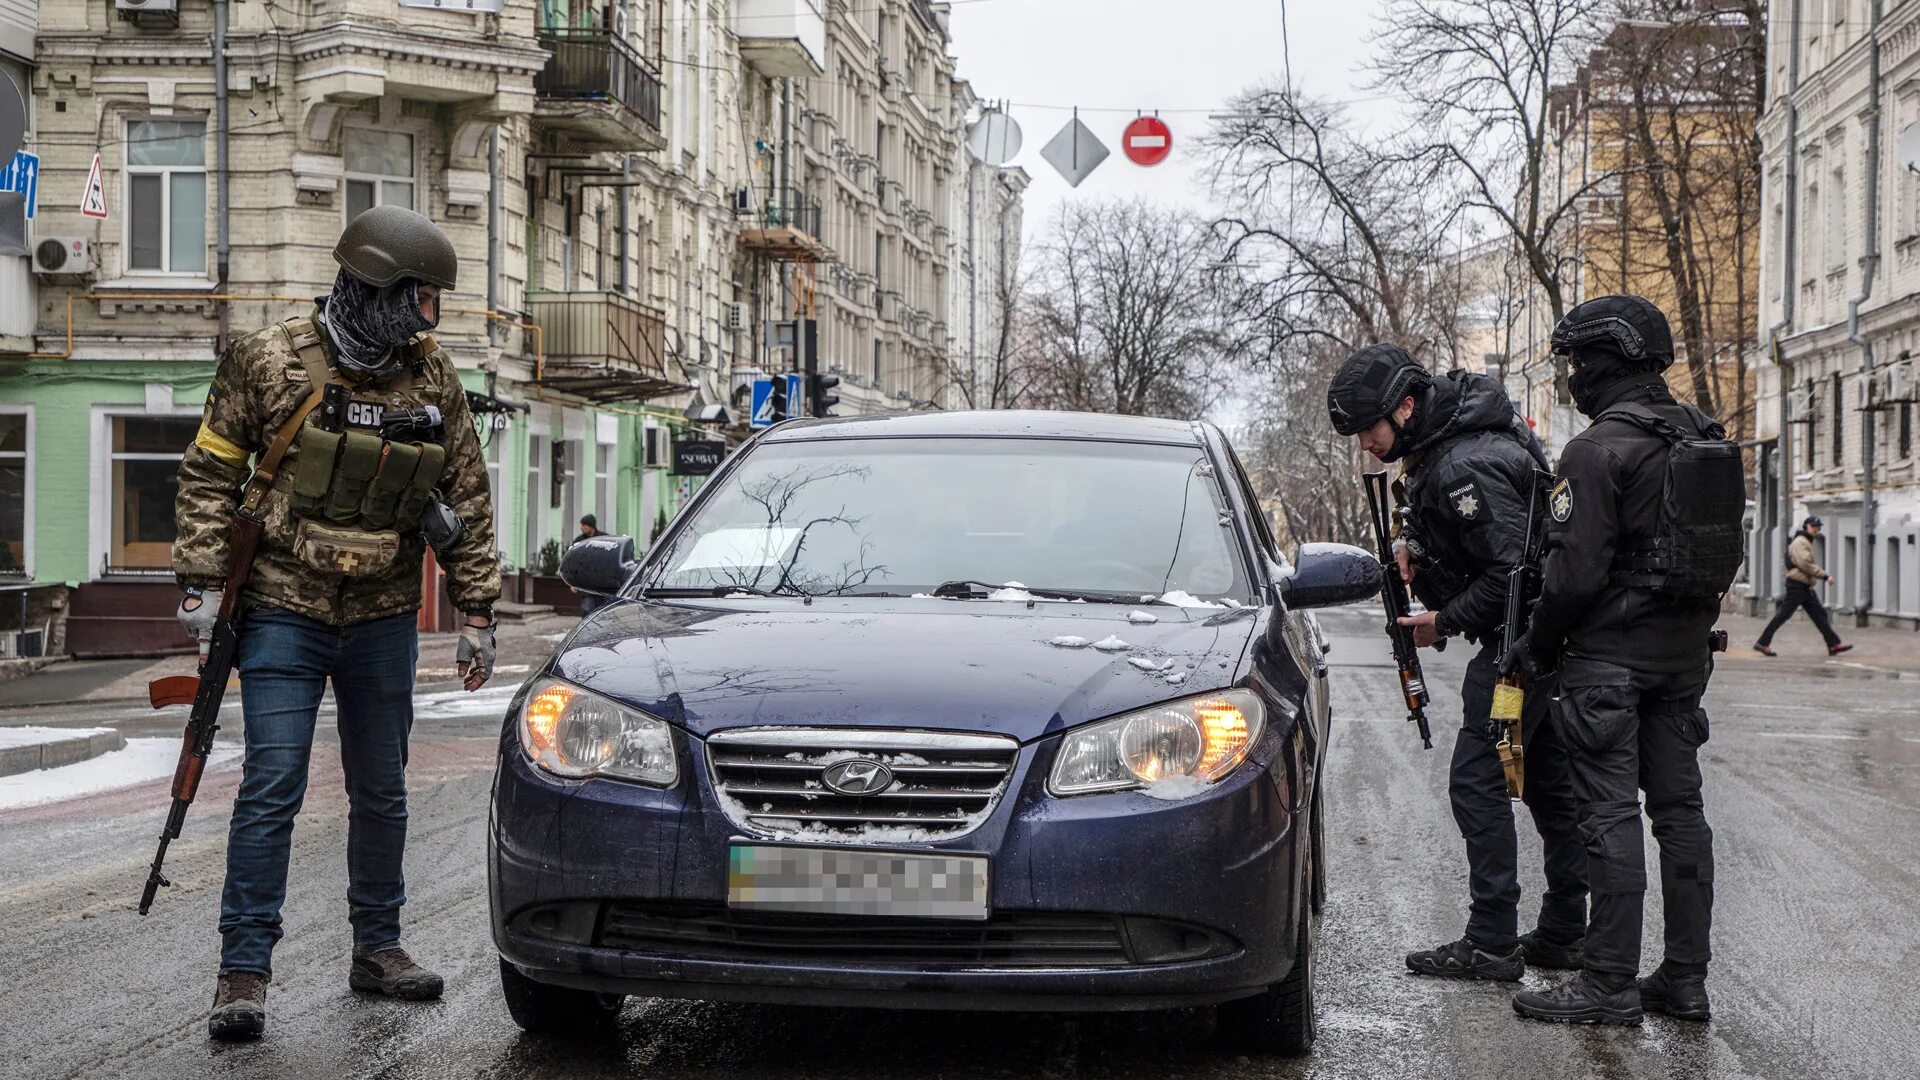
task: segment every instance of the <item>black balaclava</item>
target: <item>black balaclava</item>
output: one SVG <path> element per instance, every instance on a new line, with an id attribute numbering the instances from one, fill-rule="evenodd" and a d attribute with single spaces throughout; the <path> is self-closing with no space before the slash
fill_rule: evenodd
<path id="1" fill-rule="evenodd" d="M 1601 394 L 1615 383 L 1642 370 L 1632 364 L 1616 350 L 1609 348 L 1604 343 L 1594 343 L 1580 348 L 1580 366 L 1570 374 L 1568 384 L 1577 409 L 1590 418 L 1597 414 Z"/>
<path id="2" fill-rule="evenodd" d="M 435 328 L 438 319 L 430 321 L 421 314 L 418 279 L 406 278 L 386 288 L 371 286 L 342 269 L 324 308 L 324 319 L 336 351 L 336 363 L 361 375 L 378 376 L 396 369 L 400 361 L 394 351 L 418 334 Z"/>

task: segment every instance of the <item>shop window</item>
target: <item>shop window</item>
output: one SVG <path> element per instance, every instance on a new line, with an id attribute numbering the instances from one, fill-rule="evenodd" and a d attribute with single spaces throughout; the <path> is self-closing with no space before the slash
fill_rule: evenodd
<path id="1" fill-rule="evenodd" d="M 350 221 L 373 206 L 392 205 L 414 210 L 415 175 L 414 142 L 410 134 L 365 128 L 347 127 L 343 132 L 343 159 L 346 190 L 346 220 Z"/>
<path id="2" fill-rule="evenodd" d="M 207 190 L 203 120 L 152 119 L 130 121 L 127 126 L 127 166 L 128 202 L 127 223 L 128 266 L 130 270 L 163 273 L 204 273 L 207 268 L 206 234 Z"/>
<path id="3" fill-rule="evenodd" d="M 199 416 L 120 416 L 111 418 L 107 570 L 166 571 L 171 565 L 171 550 L 175 536 L 174 514 L 181 456 L 195 437 L 200 421 Z"/>
<path id="4" fill-rule="evenodd" d="M 29 438 L 30 416 L 24 412 L 0 413 L 0 578 L 30 577 L 27 548 L 27 518 L 32 493 L 30 489 Z"/>

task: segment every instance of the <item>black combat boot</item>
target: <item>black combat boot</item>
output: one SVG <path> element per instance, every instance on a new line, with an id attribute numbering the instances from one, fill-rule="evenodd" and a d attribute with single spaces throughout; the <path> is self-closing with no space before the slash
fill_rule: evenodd
<path id="1" fill-rule="evenodd" d="M 264 1033 L 266 989 L 269 976 L 251 972 L 236 972 L 219 975 L 214 1004 L 209 1019 L 209 1036 L 215 1040 L 236 1041 L 257 1038 Z"/>
<path id="2" fill-rule="evenodd" d="M 395 947 L 368 954 L 355 954 L 349 979 L 350 986 L 355 990 L 378 993 L 406 1000 L 431 1000 L 442 996 L 443 982 L 440 976 L 420 966 L 401 948 Z"/>
<path id="3" fill-rule="evenodd" d="M 1663 964 L 1654 974 L 1638 981 L 1642 1005 L 1646 1011 L 1660 1013 L 1679 1019 L 1705 1022 L 1710 1019 L 1710 1007 L 1704 976 L 1675 976 L 1669 973 Z"/>
<path id="4" fill-rule="evenodd" d="M 1526 963 L 1520 944 L 1500 952 L 1484 950 L 1470 939 L 1464 937 L 1460 940 L 1433 949 L 1409 953 L 1405 958 L 1406 966 L 1415 973 L 1432 976 L 1473 980 L 1518 981 L 1524 976 Z"/>
<path id="5" fill-rule="evenodd" d="M 1526 964 L 1538 969 L 1578 970 L 1584 965 L 1584 937 L 1578 938 L 1566 943 L 1558 943 L 1548 940 L 1541 931 L 1537 930 L 1520 936 L 1520 942 Z"/>
<path id="6" fill-rule="evenodd" d="M 1514 995 L 1512 1002 L 1515 1012 L 1524 1017 L 1551 1022 L 1596 1024 L 1615 1026 L 1638 1026 L 1643 1023 L 1644 1013 L 1637 985 L 1631 976 L 1607 977 L 1584 971 L 1566 982 L 1545 991 L 1525 990 Z M 1617 980 L 1624 980 L 1624 986 L 1616 986 Z"/>

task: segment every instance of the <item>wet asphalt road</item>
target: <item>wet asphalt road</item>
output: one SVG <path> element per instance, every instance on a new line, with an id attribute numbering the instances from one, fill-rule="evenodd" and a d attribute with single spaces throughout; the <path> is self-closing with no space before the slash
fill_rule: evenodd
<path id="1" fill-rule="evenodd" d="M 344 909 L 344 807 L 337 753 L 324 737 L 295 844 L 286 938 L 276 953 L 268 1039 L 254 1045 L 213 1046 L 203 1036 L 219 945 L 215 925 L 233 766 L 211 775 L 168 866 L 177 884 L 143 921 L 132 908 L 166 801 L 163 784 L 0 816 L 0 1077 L 808 1077 L 812 1078 L 981 1077 L 1911 1077 L 1920 1074 L 1920 684 L 1831 665 L 1766 666 L 1740 657 L 1723 664 L 1708 700 L 1714 734 L 1705 751 L 1708 805 L 1719 861 L 1711 1027 L 1653 1018 L 1639 1031 L 1525 1024 L 1510 1013 L 1507 986 L 1424 981 L 1402 970 L 1400 953 L 1457 936 L 1464 917 L 1464 862 L 1445 799 L 1445 770 L 1464 649 L 1429 662 L 1439 746 L 1426 753 L 1396 708 L 1397 691 L 1369 615 L 1348 609 L 1322 617 L 1335 640 L 1336 716 L 1327 791 L 1330 898 L 1319 943 L 1320 1045 L 1304 1062 L 1236 1058 L 1213 1045 L 1208 1012 L 1076 1017 L 907 1013 L 631 1001 L 612 1042 L 584 1046 L 522 1036 L 506 1017 L 486 925 L 482 828 L 503 688 L 475 701 L 444 693 L 426 698 L 414 738 L 407 945 L 448 977 L 446 999 L 423 1006 L 357 997 L 344 984 L 350 949 Z M 172 733 L 135 708 L 40 712 L 42 722 L 111 722 L 132 734 Z M 1522 922 L 1531 917 L 1540 876 L 1530 871 Z"/>

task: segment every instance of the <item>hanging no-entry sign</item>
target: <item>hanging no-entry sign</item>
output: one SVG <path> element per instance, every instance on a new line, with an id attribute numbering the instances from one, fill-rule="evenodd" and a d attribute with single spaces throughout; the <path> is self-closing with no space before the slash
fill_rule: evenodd
<path id="1" fill-rule="evenodd" d="M 1122 142 L 1124 155 L 1135 164 L 1144 167 L 1153 167 L 1165 161 L 1170 155 L 1173 143 L 1170 127 L 1157 117 L 1143 116 L 1133 121 L 1124 131 Z"/>

